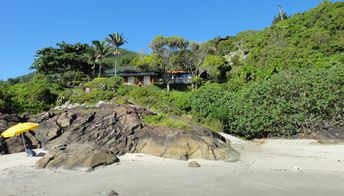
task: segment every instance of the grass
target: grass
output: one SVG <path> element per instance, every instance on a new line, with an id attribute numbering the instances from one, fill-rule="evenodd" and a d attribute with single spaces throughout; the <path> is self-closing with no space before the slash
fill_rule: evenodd
<path id="1" fill-rule="evenodd" d="M 166 115 L 160 114 L 156 115 L 144 116 L 144 118 L 143 119 L 146 124 L 163 127 L 173 128 L 178 129 L 192 129 L 192 125 L 182 120 L 176 118 L 170 117 Z"/>

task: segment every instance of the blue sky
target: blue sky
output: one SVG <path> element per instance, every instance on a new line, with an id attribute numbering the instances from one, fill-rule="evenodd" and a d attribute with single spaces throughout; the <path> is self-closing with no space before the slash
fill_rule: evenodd
<path id="1" fill-rule="evenodd" d="M 93 40 L 102 39 L 110 33 L 115 32 L 121 32 L 127 37 L 128 41 L 124 48 L 138 52 L 147 48 L 152 39 L 159 35 L 177 35 L 193 41 L 205 41 L 218 36 L 234 35 L 241 31 L 251 29 L 258 30 L 269 26 L 273 18 L 278 12 L 277 3 L 281 3 L 285 11 L 289 14 L 305 11 L 320 4 L 323 0 L 243 0 L 239 1 L 223 0 L 54 0 L 0 0 L 0 80 L 25 74 L 30 72 L 28 68 L 34 60 L 35 51 L 44 47 L 54 46 L 58 42 L 65 41 L 71 43 L 81 42 L 89 43 Z"/>

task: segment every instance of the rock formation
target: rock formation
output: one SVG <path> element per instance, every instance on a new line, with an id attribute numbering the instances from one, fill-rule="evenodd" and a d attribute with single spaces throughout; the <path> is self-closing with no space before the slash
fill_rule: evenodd
<path id="1" fill-rule="evenodd" d="M 82 106 L 64 110 L 57 110 L 34 116 L 29 120 L 39 123 L 40 127 L 34 132 L 35 136 L 46 150 L 52 150 L 61 145 L 80 144 L 89 144 L 106 149 L 117 155 L 122 155 L 126 153 L 144 153 L 166 158 L 180 159 L 184 160 L 201 158 L 202 159 L 232 161 L 238 160 L 239 155 L 222 136 L 207 129 L 196 128 L 193 130 L 181 130 L 150 126 L 143 123 L 142 118 L 143 115 L 151 115 L 155 114 L 147 109 L 128 105 L 114 105 L 102 104 L 98 107 L 89 108 Z"/>
<path id="2" fill-rule="evenodd" d="M 64 169 L 82 171 L 90 171 L 99 166 L 113 164 L 111 163 L 119 162 L 119 160 L 114 154 L 107 150 L 95 146 L 83 144 L 72 144 L 70 145 L 66 145 L 60 146 L 50 152 L 42 158 L 36 162 L 36 168 L 41 169 L 45 168 L 54 169 L 60 168 Z"/>
<path id="3" fill-rule="evenodd" d="M 179 160 L 197 159 L 201 158 L 211 160 L 217 160 L 234 161 L 238 160 L 239 154 L 231 148 L 231 147 L 224 137 L 216 133 L 206 129 L 188 130 L 180 130 L 157 127 L 145 126 L 137 135 L 138 141 L 135 152 L 144 153 L 166 158 L 181 159 Z"/>

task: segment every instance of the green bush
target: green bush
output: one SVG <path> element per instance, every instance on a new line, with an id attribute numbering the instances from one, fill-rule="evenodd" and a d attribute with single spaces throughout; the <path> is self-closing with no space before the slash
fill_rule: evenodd
<path id="1" fill-rule="evenodd" d="M 270 79 L 253 82 L 242 87 L 236 91 L 226 91 L 222 88 L 215 86 L 204 87 L 192 93 L 190 103 L 192 114 L 201 118 L 213 118 L 219 120 L 223 123 L 226 132 L 238 135 L 249 139 L 256 138 L 280 136 L 291 136 L 300 132 L 311 131 L 322 124 L 331 125 L 344 125 L 344 121 L 340 117 L 344 115 L 344 66 L 335 66 L 328 68 L 303 68 L 299 69 L 295 68 L 273 75 Z"/>
<path id="2" fill-rule="evenodd" d="M 189 110 L 188 100 L 189 93 L 187 92 L 172 91 L 168 92 L 167 91 L 156 86 L 144 86 L 146 87 L 131 86 L 123 87 L 118 90 L 117 95 L 126 97 L 132 102 L 143 106 L 148 107 L 160 112 L 165 113 L 171 114 L 178 115 L 182 114 Z"/>
<path id="3" fill-rule="evenodd" d="M 87 81 L 88 77 L 85 73 L 78 71 L 67 71 L 63 73 L 62 76 L 63 85 L 68 86 L 77 86 Z"/>
<path id="4" fill-rule="evenodd" d="M 89 92 L 84 92 L 83 89 L 79 88 L 76 88 L 72 89 L 67 89 L 59 94 L 58 100 L 57 101 L 57 105 L 61 105 L 66 102 L 68 101 L 73 103 L 77 103 L 84 104 L 82 103 L 89 104 L 94 104 L 100 101 L 108 101 L 112 99 L 115 95 L 113 92 L 105 90 L 93 90 Z"/>
<path id="5" fill-rule="evenodd" d="M 10 92 L 13 96 L 12 101 L 16 111 L 20 113 L 38 113 L 49 109 L 54 106 L 56 100 L 58 96 L 57 93 L 57 89 L 54 89 L 54 85 L 50 85 L 48 79 L 40 75 L 36 75 L 30 82 L 23 83 L 19 83 L 10 87 Z"/>
<path id="6" fill-rule="evenodd" d="M 112 76 L 114 77 L 106 78 L 102 78 L 104 77 L 98 78 L 96 78 L 91 81 L 88 82 L 83 85 L 85 87 L 91 88 L 92 89 L 101 90 L 105 90 L 114 91 L 118 89 L 123 83 L 124 82 L 123 78 L 119 77 Z"/>
<path id="7" fill-rule="evenodd" d="M 0 83 L 0 113 L 9 112 L 13 109 L 12 96 L 10 93 L 7 85 L 3 83 Z"/>
<path id="8" fill-rule="evenodd" d="M 144 116 L 144 122 L 148 124 L 158 126 L 171 128 L 182 129 L 191 129 L 192 127 L 191 125 L 181 120 L 176 118 L 168 117 L 167 115 L 160 114 L 156 115 Z"/>

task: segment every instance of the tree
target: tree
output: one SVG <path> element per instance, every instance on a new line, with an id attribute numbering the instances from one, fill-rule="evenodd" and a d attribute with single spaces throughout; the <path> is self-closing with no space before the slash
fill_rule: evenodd
<path id="1" fill-rule="evenodd" d="M 284 11 L 283 10 L 281 5 L 279 3 L 278 5 L 279 9 L 279 13 L 278 16 L 275 16 L 273 21 L 272 24 L 274 24 L 280 21 L 282 21 L 289 18 L 288 17 L 288 16 L 286 12 Z"/>
<path id="2" fill-rule="evenodd" d="M 13 104 L 12 103 L 12 99 L 11 101 L 12 96 L 9 92 L 8 85 L 7 86 L 4 82 L 0 82 L 0 113 L 6 112 L 10 112 L 12 109 Z"/>
<path id="3" fill-rule="evenodd" d="M 109 46 L 113 47 L 114 51 L 113 53 L 116 58 L 120 53 L 120 49 L 119 51 L 120 46 L 121 46 L 128 42 L 122 33 L 111 33 L 113 34 L 109 34 L 109 37 L 105 40 L 111 45 Z M 115 76 L 117 76 L 117 57 L 115 60 Z"/>
<path id="4" fill-rule="evenodd" d="M 160 63 L 156 65 L 163 73 L 164 81 L 167 86 L 167 91 L 169 91 L 169 77 L 167 73 L 167 71 L 173 68 L 173 62 L 172 57 L 178 53 L 179 52 L 187 49 L 189 45 L 189 42 L 183 38 L 175 36 L 169 37 L 158 36 L 151 42 L 150 47 L 153 51 L 153 56 L 158 60 L 156 61 Z"/>
<path id="5" fill-rule="evenodd" d="M 231 68 L 227 61 L 223 57 L 214 55 L 208 55 L 205 59 L 203 65 L 202 63 L 201 68 L 207 71 L 207 72 L 213 79 L 214 80 L 218 82 L 222 82 L 226 81 L 226 73 L 228 70 L 229 72 Z"/>
<path id="6" fill-rule="evenodd" d="M 103 41 L 96 40 L 91 43 L 93 44 L 92 46 L 93 52 L 91 54 L 95 55 L 93 57 L 95 64 L 98 64 L 99 68 L 98 75 L 99 78 L 101 76 L 102 64 L 100 63 L 98 63 L 108 55 L 110 50 L 110 46 L 105 43 L 107 42 Z"/>
<path id="7" fill-rule="evenodd" d="M 97 55 L 96 50 L 92 47 L 91 47 L 87 54 L 88 60 L 88 62 L 92 65 L 93 75 L 95 78 L 96 74 L 96 69 L 97 59 Z"/>
<path id="8" fill-rule="evenodd" d="M 138 56 L 137 56 L 131 61 L 132 65 L 136 66 L 137 67 L 141 70 L 148 70 L 153 67 L 157 63 L 153 55 L 140 55 Z"/>
<path id="9" fill-rule="evenodd" d="M 92 72 L 91 66 L 89 65 L 87 56 L 85 55 L 90 49 L 89 45 L 80 43 L 74 44 L 70 44 L 63 42 L 58 43 L 56 48 L 50 47 L 45 48 L 41 49 L 36 52 L 36 57 L 34 63 L 30 67 L 30 69 L 35 69 L 39 73 L 46 75 L 50 78 L 54 79 L 56 81 L 60 81 L 60 83 L 68 83 L 68 81 L 63 81 L 62 76 L 64 73 L 69 71 L 80 72 L 88 76 L 91 76 Z"/>
<path id="10" fill-rule="evenodd" d="M 282 12 L 282 13 L 274 17 L 272 24 L 275 24 L 279 22 L 289 18 L 286 12 Z"/>
<path id="11" fill-rule="evenodd" d="M 203 63 L 206 57 L 212 50 L 207 43 L 201 43 L 192 42 L 190 45 L 190 53 L 189 57 L 186 60 L 186 69 L 189 70 L 193 77 L 196 85 L 195 87 L 197 88 L 198 80 L 199 82 L 201 78 L 199 77 L 195 78 L 197 75 L 198 77 L 200 73 L 200 67 Z"/>

